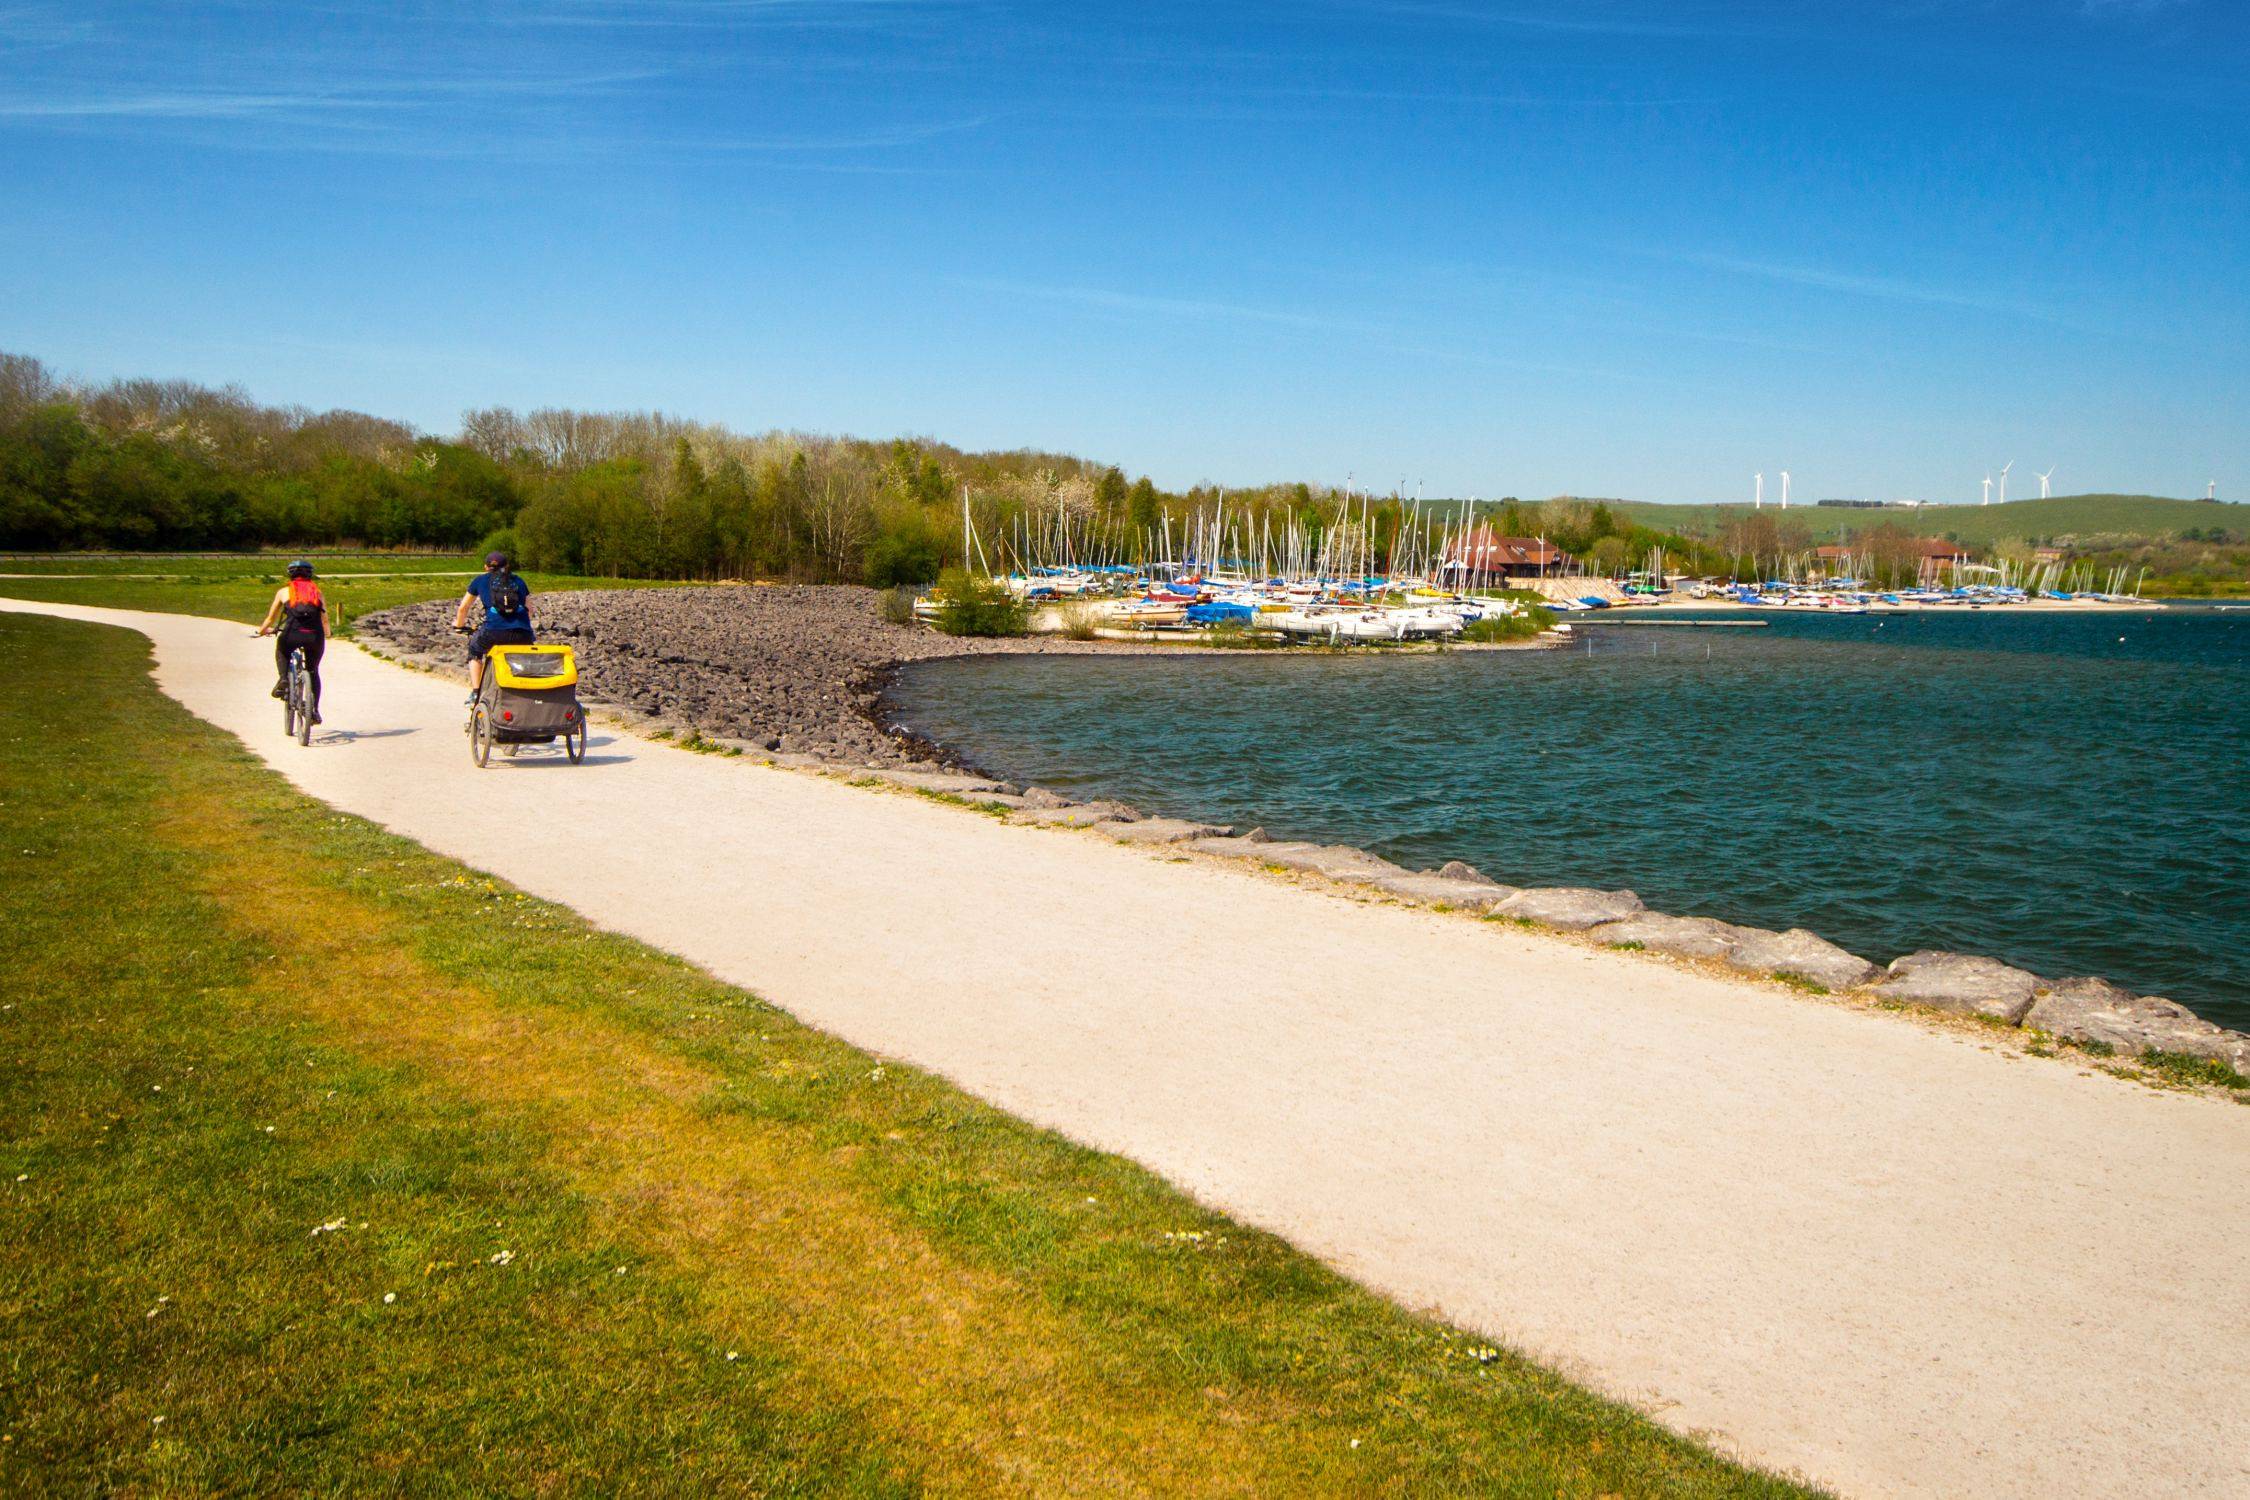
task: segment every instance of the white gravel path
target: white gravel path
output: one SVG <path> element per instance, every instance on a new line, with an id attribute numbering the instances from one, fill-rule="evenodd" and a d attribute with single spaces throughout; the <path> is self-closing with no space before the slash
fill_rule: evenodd
<path id="1" fill-rule="evenodd" d="M 942 805 L 599 733 L 583 768 L 549 755 L 473 770 L 460 729 L 462 687 L 337 646 L 328 655 L 329 725 L 309 750 L 283 740 L 270 687 L 270 645 L 220 621 L 1 601 L 0 607 L 127 624 L 155 640 L 163 689 L 244 741 L 308 792 L 700 964 L 856 1044 L 933 1069 L 1016 1114 L 1136 1159 L 1229 1213 L 1271 1229 L 1402 1302 L 1483 1331 L 1743 1456 L 1863 1495 L 2250 1496 L 2250 1108 L 2087 1076 L 2065 1062 L 2003 1057 L 1968 1037 L 1459 918 L 1359 902 L 1203 862 L 1180 864 L 1081 834 L 1013 827 Z"/>

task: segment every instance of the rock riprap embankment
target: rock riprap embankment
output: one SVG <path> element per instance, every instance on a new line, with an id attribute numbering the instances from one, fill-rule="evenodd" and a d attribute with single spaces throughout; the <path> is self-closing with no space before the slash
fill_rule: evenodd
<path id="1" fill-rule="evenodd" d="M 1130 652 L 1135 647 L 1049 638 L 957 639 L 883 618 L 879 591 L 851 586 L 725 586 L 550 593 L 534 598 L 535 617 L 541 637 L 579 646 L 584 698 L 777 753 L 853 765 L 892 767 L 936 759 L 936 750 L 885 730 L 874 718 L 885 673 L 904 662 L 965 655 Z M 450 630 L 453 604 L 432 602 L 372 613 L 356 625 L 410 658 L 459 666 L 463 641 Z"/>

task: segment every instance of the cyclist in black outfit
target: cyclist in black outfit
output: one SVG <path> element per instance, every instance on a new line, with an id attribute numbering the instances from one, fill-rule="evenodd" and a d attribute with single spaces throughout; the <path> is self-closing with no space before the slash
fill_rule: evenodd
<path id="1" fill-rule="evenodd" d="M 287 583 L 276 593 L 258 633 L 262 635 L 279 630 L 276 648 L 277 681 L 271 696 L 284 697 L 287 665 L 291 651 L 304 650 L 311 697 L 311 723 L 319 725 L 321 688 L 320 666 L 329 632 L 329 614 L 310 563 L 299 559 L 287 565 Z"/>

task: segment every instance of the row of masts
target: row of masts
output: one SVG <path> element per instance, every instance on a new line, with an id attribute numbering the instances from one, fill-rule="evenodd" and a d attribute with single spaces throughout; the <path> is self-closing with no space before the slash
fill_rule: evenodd
<path id="1" fill-rule="evenodd" d="M 1126 569 L 1153 576 L 1219 572 L 1292 582 L 1345 579 L 1434 577 L 1479 523 L 1477 502 L 1458 501 L 1440 505 L 1407 500 L 1382 536 L 1370 496 L 1347 495 L 1335 520 L 1315 524 L 1271 506 L 1230 508 L 1223 495 L 1214 505 L 1177 516 L 1166 506 L 1153 527 L 1121 528 L 1106 518 L 1072 510 L 1060 502 L 1052 511 L 1023 511 L 988 553 L 974 524 L 968 488 L 963 487 L 963 551 L 974 570 L 995 574 Z"/>

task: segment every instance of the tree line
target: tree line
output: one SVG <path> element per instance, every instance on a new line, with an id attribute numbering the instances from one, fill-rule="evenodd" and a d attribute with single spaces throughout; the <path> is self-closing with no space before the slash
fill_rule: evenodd
<path id="1" fill-rule="evenodd" d="M 369 414 L 259 404 L 239 388 L 137 378 L 90 385 L 61 379 L 35 358 L 0 353 L 0 548 L 16 551 L 360 546 L 511 550 L 527 567 L 590 576 L 926 583 L 950 565 L 995 571 L 1030 563 L 1146 562 L 1244 548 L 1248 540 L 1291 533 L 1317 552 L 1319 538 L 1349 527 L 1355 555 L 1385 569 L 1418 537 L 1424 562 L 1433 537 L 1472 521 L 1507 536 L 1545 538 L 1598 574 L 1644 569 L 1751 578 L 1811 549 L 1797 522 L 1769 511 L 1743 514 L 1703 538 L 1647 527 L 1598 500 L 1502 500 L 1478 508 L 1359 495 L 1297 481 L 1247 489 L 1167 491 L 1111 465 L 1044 451 L 968 452 L 932 439 L 867 440 L 778 431 L 754 434 L 661 414 L 483 408 L 464 413 L 458 432 L 439 437 Z M 1919 564 L 1908 534 L 1880 526 L 1865 533 L 1871 568 L 1904 581 Z"/>

